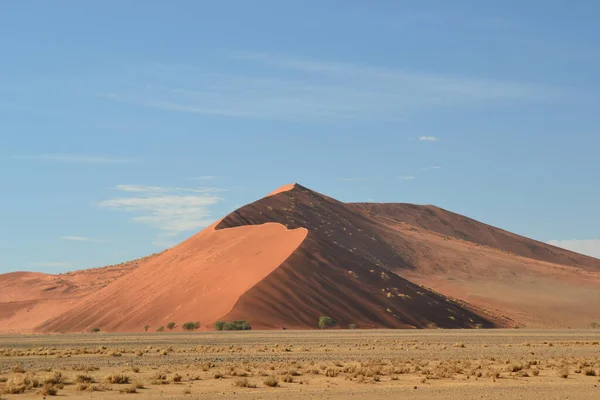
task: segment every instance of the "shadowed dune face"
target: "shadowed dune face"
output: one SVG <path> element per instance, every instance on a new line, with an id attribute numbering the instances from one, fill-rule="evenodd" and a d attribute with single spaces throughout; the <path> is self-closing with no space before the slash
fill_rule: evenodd
<path id="1" fill-rule="evenodd" d="M 600 261 L 520 236 L 435 207 L 404 204 L 343 203 L 295 184 L 280 187 L 266 197 L 239 209 L 180 244 L 162 253 L 119 265 L 58 275 L 19 273 L 0 275 L 0 332 L 80 332 L 97 326 L 104 331 L 141 331 L 146 324 L 153 330 L 170 322 L 200 321 L 205 329 L 217 320 L 246 319 L 257 329 L 315 329 L 320 315 L 333 316 L 343 328 L 353 324 L 365 328 L 453 328 L 529 326 L 534 327 L 585 327 L 592 321 L 600 321 L 600 309 L 591 306 L 600 302 Z"/>
<path id="2" fill-rule="evenodd" d="M 247 226 L 219 231 L 215 231 L 210 227 L 182 243 L 141 265 L 131 273 L 89 297 L 69 311 L 44 323 L 39 329 L 49 332 L 83 331 L 97 326 L 106 331 L 140 331 L 146 324 L 155 329 L 172 321 L 180 324 L 190 321 L 200 321 L 204 324 L 211 324 L 227 313 L 242 294 L 263 279 L 281 264 L 298 246 L 306 236 L 306 229 L 288 230 L 280 224 L 268 223 L 258 226 Z"/>
<path id="3" fill-rule="evenodd" d="M 489 318 L 462 304 L 458 304 L 389 272 L 390 266 L 405 266 L 403 259 L 370 228 L 368 219 L 335 200 L 296 185 L 292 188 L 267 197 L 231 213 L 217 225 L 216 229 L 259 224 L 266 220 L 279 222 L 291 228 L 304 227 L 308 230 L 307 238 L 291 256 L 274 272 L 242 296 L 225 319 L 248 319 L 251 315 L 253 325 L 268 328 L 290 327 L 295 328 L 314 328 L 320 315 L 333 315 L 343 327 L 353 323 L 363 327 L 418 328 L 436 326 L 448 328 L 503 325 L 508 322 Z"/>

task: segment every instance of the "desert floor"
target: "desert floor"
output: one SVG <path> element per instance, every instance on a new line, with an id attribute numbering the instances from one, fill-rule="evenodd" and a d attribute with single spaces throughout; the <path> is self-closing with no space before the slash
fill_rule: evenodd
<path id="1" fill-rule="evenodd" d="M 0 392 L 3 399 L 38 399 L 56 390 L 58 397 L 78 399 L 146 398 L 151 399 L 209 399 L 233 396 L 240 399 L 434 399 L 600 399 L 600 331 L 588 330 L 332 330 L 328 331 L 271 331 L 184 333 L 45 335 L 0 336 Z"/>

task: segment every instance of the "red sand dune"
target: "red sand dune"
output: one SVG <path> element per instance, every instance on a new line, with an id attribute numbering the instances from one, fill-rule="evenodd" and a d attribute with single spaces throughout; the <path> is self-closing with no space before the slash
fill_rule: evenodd
<path id="1" fill-rule="evenodd" d="M 141 331 L 146 324 L 154 328 L 170 322 L 200 321 L 206 329 L 218 320 L 247 319 L 255 329 L 314 328 L 319 315 L 331 315 L 343 326 L 406 328 L 442 327 L 449 328 L 526 326 L 537 327 L 581 327 L 600 319 L 600 310 L 591 306 L 600 300 L 600 261 L 510 233 L 435 207 L 400 204 L 343 203 L 293 183 L 278 189 L 266 197 L 239 209 L 182 243 L 160 254 L 128 264 L 124 271 L 111 267 L 56 276 L 24 273 L 0 275 L 0 332 L 17 331 L 63 332 L 84 331 L 96 326 L 105 331 Z"/>

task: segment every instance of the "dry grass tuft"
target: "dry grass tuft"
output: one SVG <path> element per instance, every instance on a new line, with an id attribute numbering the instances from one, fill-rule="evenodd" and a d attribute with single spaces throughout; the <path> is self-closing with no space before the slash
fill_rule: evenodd
<path id="1" fill-rule="evenodd" d="M 119 393 L 124 394 L 133 394 L 138 393 L 135 385 L 131 385 L 131 386 L 124 388 L 120 389 L 119 392 Z"/>
<path id="2" fill-rule="evenodd" d="M 130 378 L 126 375 L 112 373 L 105 377 L 105 382 L 112 384 L 127 384 L 130 382 Z"/>
<path id="3" fill-rule="evenodd" d="M 44 396 L 55 396 L 58 394 L 58 390 L 59 390 L 56 386 L 51 383 L 46 383 L 40 391 L 40 394 Z"/>
<path id="4" fill-rule="evenodd" d="M 251 383 L 250 382 L 247 378 L 243 377 L 245 378 L 238 378 L 234 380 L 233 385 L 237 387 L 250 388 L 256 388 L 256 385 Z"/>
<path id="5" fill-rule="evenodd" d="M 279 386 L 279 382 L 277 378 L 272 376 L 267 378 L 262 382 L 267 386 L 270 387 L 277 387 Z"/>

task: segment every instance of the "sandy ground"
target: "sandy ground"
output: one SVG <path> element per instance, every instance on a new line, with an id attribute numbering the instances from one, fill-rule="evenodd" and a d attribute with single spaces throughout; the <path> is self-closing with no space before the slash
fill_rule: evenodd
<path id="1" fill-rule="evenodd" d="M 280 331 L 222 332 L 186 334 L 175 333 L 58 335 L 54 336 L 0 336 L 0 392 L 25 389 L 21 394 L 2 393 L 2 399 L 40 399 L 43 384 L 58 388 L 57 396 L 76 399 L 102 399 L 135 397 L 147 399 L 209 399 L 233 396 L 243 399 L 374 399 L 383 397 L 393 399 L 600 399 L 600 330 L 381 330 L 373 331 L 351 330 L 327 331 Z M 107 377 L 122 375 L 130 381 L 125 384 L 108 383 Z M 274 379 L 278 387 L 267 387 L 266 379 Z M 137 385 L 136 394 L 123 393 Z M 92 380 L 83 384 L 76 381 Z"/>

